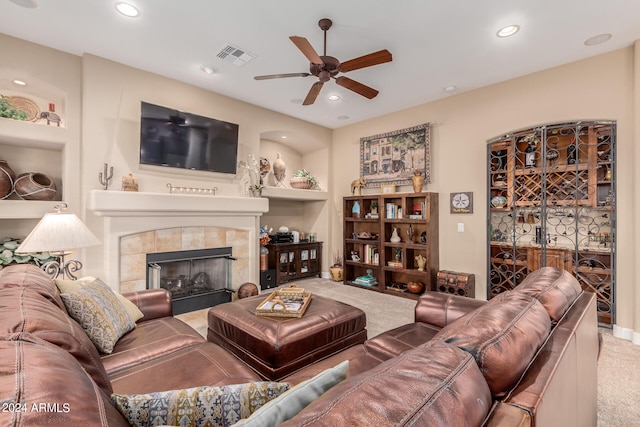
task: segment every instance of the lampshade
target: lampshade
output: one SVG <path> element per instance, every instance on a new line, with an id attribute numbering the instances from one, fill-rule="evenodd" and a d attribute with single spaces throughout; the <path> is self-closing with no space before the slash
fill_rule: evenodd
<path id="1" fill-rule="evenodd" d="M 79 218 L 75 214 L 61 212 L 62 208 L 67 208 L 65 203 L 55 206 L 56 212 L 46 214 L 16 250 L 15 253 L 29 253 L 45 251 L 50 252 L 62 252 L 97 245 L 101 243 L 97 238 Z"/>

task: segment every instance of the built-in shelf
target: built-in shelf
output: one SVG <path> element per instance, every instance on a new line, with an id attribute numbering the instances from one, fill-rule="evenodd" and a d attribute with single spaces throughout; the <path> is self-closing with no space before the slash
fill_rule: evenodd
<path id="1" fill-rule="evenodd" d="M 221 215 L 248 216 L 260 215 L 269 211 L 269 200 L 265 198 L 189 195 L 162 193 L 97 190 L 90 190 L 87 205 L 89 209 L 99 216 L 165 216 L 178 213 L 182 216 L 197 215 Z"/>
<path id="2" fill-rule="evenodd" d="M 296 189 L 276 187 L 265 187 L 262 192 L 263 197 L 276 200 L 321 201 L 328 200 L 328 192 L 326 191 L 312 190 Z"/>
<path id="3" fill-rule="evenodd" d="M 60 201 L 46 201 L 24 200 L 2 200 L 0 203 L 0 219 L 39 219 L 43 217 L 45 213 L 54 211 L 55 205 L 60 204 Z"/>
<path id="4" fill-rule="evenodd" d="M 3 128 L 0 132 L 0 144 L 14 145 L 19 146 L 27 146 L 31 148 L 35 148 L 58 151 L 62 150 L 67 142 L 69 135 L 68 129 L 60 127 L 43 125 L 17 120 L 0 118 L 0 126 Z"/>

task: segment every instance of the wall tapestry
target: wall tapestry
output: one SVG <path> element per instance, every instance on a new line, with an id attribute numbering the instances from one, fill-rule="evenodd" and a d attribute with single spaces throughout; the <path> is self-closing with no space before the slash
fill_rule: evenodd
<path id="1" fill-rule="evenodd" d="M 420 171 L 425 178 L 425 183 L 430 183 L 430 126 L 428 122 L 417 126 L 368 137 L 361 138 L 361 149 L 360 176 L 366 180 L 366 187 L 379 187 L 384 184 L 407 185 L 412 183 L 411 178 L 416 170 Z"/>

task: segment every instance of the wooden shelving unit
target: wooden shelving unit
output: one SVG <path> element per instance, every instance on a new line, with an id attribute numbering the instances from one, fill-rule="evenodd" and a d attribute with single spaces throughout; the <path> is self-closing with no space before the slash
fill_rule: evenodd
<path id="1" fill-rule="evenodd" d="M 421 282 L 424 286 L 424 290 L 435 290 L 437 272 L 439 268 L 438 205 L 438 193 L 407 193 L 375 196 L 352 196 L 344 198 L 344 248 L 345 262 L 344 283 L 390 294 L 416 299 L 418 294 L 409 293 L 406 289 L 408 282 Z M 377 282 L 375 285 L 366 286 L 357 283 L 357 277 L 365 276 L 370 272 Z M 420 271 L 416 257 L 425 257 L 424 271 Z M 395 229 L 401 240 L 397 242 L 391 240 Z M 359 215 L 353 212 L 356 202 L 360 209 Z"/>

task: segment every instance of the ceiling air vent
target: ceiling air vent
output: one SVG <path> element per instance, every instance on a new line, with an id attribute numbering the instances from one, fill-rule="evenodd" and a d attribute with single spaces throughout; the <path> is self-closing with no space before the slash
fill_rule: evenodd
<path id="1" fill-rule="evenodd" d="M 253 54 L 230 44 L 225 44 L 219 51 L 216 55 L 217 57 L 232 63 L 237 66 L 241 67 L 257 56 Z"/>

